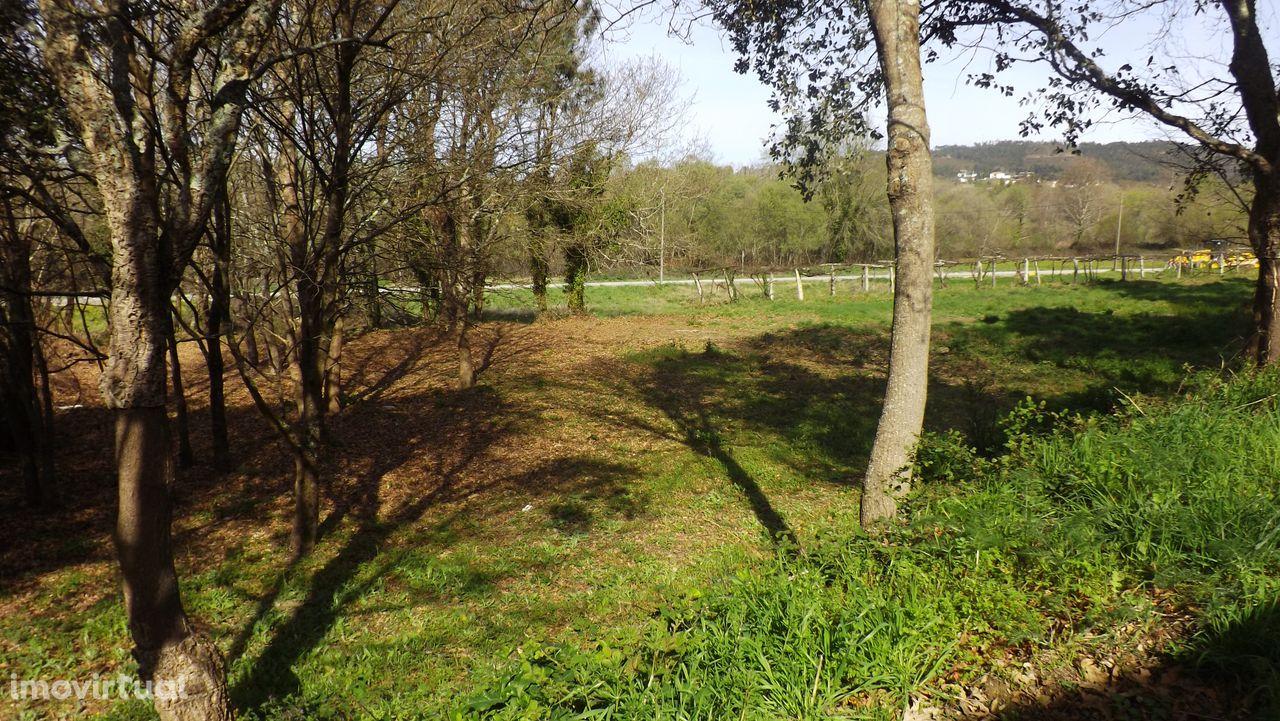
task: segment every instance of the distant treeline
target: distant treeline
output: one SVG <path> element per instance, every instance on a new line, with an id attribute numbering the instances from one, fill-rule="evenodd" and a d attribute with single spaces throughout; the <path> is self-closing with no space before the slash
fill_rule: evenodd
<path id="1" fill-rule="evenodd" d="M 1230 189 L 1220 178 L 1203 178 L 1189 196 L 1176 168 L 1159 165 L 1156 152 L 1178 152 L 1168 143 L 1119 143 L 1083 146 L 1079 155 L 1053 154 L 1052 144 L 1008 142 L 966 147 L 939 147 L 935 205 L 938 253 L 945 258 L 1112 254 L 1118 241 L 1122 252 L 1163 257 L 1216 238 L 1243 238 L 1246 215 L 1239 201 L 1249 196 L 1247 188 Z M 591 268 L 621 274 L 669 272 L 726 265 L 756 268 L 887 261 L 893 254 L 892 228 L 885 192 L 883 153 L 866 150 L 836 160 L 815 188 L 809 203 L 776 165 L 734 168 L 692 156 L 671 164 L 648 162 L 614 169 L 596 200 L 616 221 L 611 234 L 594 245 Z M 509 220 L 508 241 L 495 252 L 495 265 L 503 276 L 520 278 L 527 270 L 526 230 L 519 217 Z M 1036 172 L 1036 181 L 955 183 L 956 167 L 985 175 L 993 170 Z M 554 232 L 541 235 L 549 249 L 569 242 Z M 555 274 L 562 272 L 558 253 L 550 253 L 549 269 Z M 980 163 L 958 160 L 959 155 L 988 158 Z M 1158 181 L 1135 179 L 1159 175 Z"/>

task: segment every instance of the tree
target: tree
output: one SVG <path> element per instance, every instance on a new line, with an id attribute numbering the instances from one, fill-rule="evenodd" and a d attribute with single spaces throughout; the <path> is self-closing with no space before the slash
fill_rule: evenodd
<path id="1" fill-rule="evenodd" d="M 399 152 L 407 156 L 406 201 L 413 219 L 399 232 L 404 262 L 422 290 L 423 318 L 438 321 L 451 334 L 458 351 L 458 386 L 465 389 L 474 385 L 479 368 L 470 346 L 470 330 L 483 309 L 485 286 L 497 248 L 510 239 L 515 218 L 521 216 L 539 232 L 547 229 L 534 199 L 549 193 L 548 178 L 558 160 L 564 125 L 574 125 L 558 114 L 566 108 L 562 92 L 572 95 L 578 75 L 565 69 L 574 67 L 572 48 L 587 10 L 568 0 L 531 4 L 477 3 L 462 9 L 454 6 L 423 28 L 438 45 L 430 50 L 436 61 L 429 84 L 417 89 L 395 118 L 405 130 Z M 532 255 L 536 277 L 543 242 L 522 246 Z"/>
<path id="2" fill-rule="evenodd" d="M 546 294 L 554 236 L 568 231 L 572 226 L 571 212 L 553 178 L 567 147 L 580 140 L 581 128 L 577 127 L 599 95 L 599 76 L 584 64 L 585 47 L 595 32 L 600 17 L 589 4 L 575 9 L 581 17 L 563 24 L 549 37 L 548 48 L 540 59 L 547 67 L 536 75 L 530 98 L 532 121 L 531 153 L 534 167 L 525 182 L 531 197 L 524 214 L 528 233 L 528 260 L 533 294 L 538 312 L 547 311 Z"/>
<path id="3" fill-rule="evenodd" d="M 887 191 L 893 222 L 897 269 L 888 380 L 884 402 L 863 484 L 860 516 L 864 528 L 872 529 L 896 514 L 897 499 L 907 492 L 915 446 L 922 429 L 926 402 L 934 253 L 934 223 L 932 201 L 932 169 L 920 57 L 920 4 L 913 0 L 866 0 L 860 3 L 782 1 L 767 3 L 707 0 L 717 21 L 728 29 L 740 57 L 738 71 L 751 68 L 774 89 L 773 109 L 786 108 L 792 113 L 771 152 L 791 169 L 801 186 L 811 193 L 832 158 L 855 139 L 874 133 L 865 114 L 883 94 L 887 107 Z M 869 49 L 878 63 L 871 63 Z"/>
<path id="4" fill-rule="evenodd" d="M 535 301 L 543 311 L 552 236 L 560 239 L 566 277 L 567 305 L 574 314 L 585 311 L 585 280 L 592 258 L 607 247 L 621 247 L 620 239 L 628 229 L 638 230 L 652 212 L 639 196 L 607 192 L 611 177 L 631 151 L 662 148 L 678 117 L 677 84 L 672 81 L 672 69 L 655 59 L 629 64 L 611 73 L 600 73 L 584 66 L 585 47 L 597 18 L 590 12 L 572 26 L 577 32 L 568 48 L 550 56 L 555 62 L 548 88 L 536 88 L 533 95 L 534 145 L 530 154 L 535 160 L 529 203 L 525 216 L 529 235 L 530 263 Z"/>
<path id="5" fill-rule="evenodd" d="M 356 201 L 386 167 L 386 156 L 367 152 L 389 112 L 409 93 L 402 68 L 390 73 L 378 69 L 393 67 L 386 37 L 397 3 L 382 4 L 366 0 L 339 0 L 336 4 L 292 0 L 286 5 L 290 21 L 278 28 L 273 49 L 286 59 L 274 65 L 255 94 L 253 159 L 262 169 L 261 186 L 255 189 L 268 213 L 269 236 L 261 239 L 275 261 L 272 279 L 281 302 L 262 306 L 280 312 L 274 320 L 284 330 L 282 356 L 287 359 L 294 388 L 293 412 L 284 418 L 263 401 L 250 374 L 242 373 L 259 409 L 269 417 L 294 457 L 294 510 L 289 549 L 295 558 L 310 552 L 316 541 L 320 509 L 320 464 L 328 414 L 338 409 L 344 302 L 348 280 L 343 271 L 352 252 L 366 238 L 351 223 Z"/>
<path id="6" fill-rule="evenodd" d="M 586 311 L 585 286 L 590 260 L 595 251 L 624 228 L 628 222 L 627 215 L 620 205 L 604 199 L 605 184 L 616 162 L 616 156 L 602 151 L 592 143 L 578 148 L 563 170 L 564 182 L 573 195 L 568 208 L 568 221 L 564 246 L 565 288 L 568 309 L 571 313 L 580 314 Z"/>
<path id="7" fill-rule="evenodd" d="M 927 392 L 932 293 L 932 274 L 935 251 L 930 137 L 925 110 L 919 39 L 919 3 L 914 0 L 868 0 L 888 108 L 888 129 L 886 163 L 888 170 L 888 194 L 893 220 L 897 271 L 888 379 L 884 402 L 863 485 L 860 519 L 863 527 L 871 527 L 896 515 L 896 500 L 908 490 L 914 450 L 923 426 Z"/>
<path id="8" fill-rule="evenodd" d="M 1106 205 L 1124 201 L 1116 188 L 1110 184 L 1109 174 L 1104 164 L 1089 158 L 1077 158 L 1070 163 L 1061 176 L 1061 184 L 1054 194 L 1053 201 L 1058 218 L 1067 228 L 1070 247 L 1077 251 L 1085 249 L 1093 238 L 1093 234 L 1107 211 L 1111 209 Z"/>
<path id="9" fill-rule="evenodd" d="M 36 383 L 37 373 L 47 376 L 31 300 L 32 219 L 22 217 L 13 198 L 0 197 L 0 414 L 15 449 L 21 454 L 25 497 L 29 506 L 36 509 L 54 508 L 60 504 L 53 462 L 53 422 L 49 412 L 50 400 Z"/>
<path id="10" fill-rule="evenodd" d="M 76 291 L 80 279 L 96 293 L 109 284 L 109 266 L 104 255 L 92 246 L 75 217 L 92 209 L 85 196 L 91 193 L 90 184 L 69 159 L 81 150 L 70 137 L 73 132 L 69 117 L 37 48 L 35 2 L 20 0 L 0 6 L 0 96 L 6 99 L 0 107 L 0 392 L 0 415 L 15 448 L 22 457 L 25 497 L 32 508 L 49 509 L 60 505 L 53 455 L 54 435 L 52 404 L 48 389 L 48 360 L 41 338 L 49 329 L 43 326 L 33 298 L 35 277 L 56 278 L 62 291 Z M 83 260 L 86 272 L 81 274 L 69 265 L 59 269 L 52 257 Z M 54 243 L 41 243 L 36 236 L 55 237 Z"/>
<path id="11" fill-rule="evenodd" d="M 873 158 L 867 153 L 860 149 L 845 154 L 835 159 L 835 165 L 818 186 L 816 194 L 826 214 L 829 243 L 825 259 L 830 262 L 846 262 L 851 260 L 870 261 L 885 257 L 890 250 L 889 241 L 882 229 L 891 226 L 884 196 L 878 189 L 885 183 L 872 166 Z"/>
<path id="12" fill-rule="evenodd" d="M 109 358 L 99 388 L 115 420 L 115 457 L 119 496 L 115 541 L 123 578 L 126 613 L 141 677 L 176 688 L 181 681 L 185 693 L 154 696 L 160 719 L 229 719 L 231 715 L 224 665 L 217 648 L 194 629 L 183 607 L 171 546 L 172 490 L 176 476 L 166 412 L 166 356 L 171 295 L 205 227 L 234 148 L 247 85 L 257 68 L 262 39 L 275 18 L 279 0 L 222 0 L 204 3 L 149 3 L 144 6 L 117 0 L 89 9 L 71 0 L 40 0 L 44 60 L 93 165 L 93 174 L 104 204 L 112 244 Z"/>
<path id="13" fill-rule="evenodd" d="M 1035 90 L 1041 114 L 1027 118 L 1023 131 L 1034 132 L 1048 125 L 1062 128 L 1070 143 L 1091 123 L 1089 112 L 1104 103 L 1133 114 L 1146 116 L 1193 141 L 1199 147 L 1203 169 L 1217 156 L 1240 164 L 1251 178 L 1254 192 L 1250 202 L 1248 236 L 1260 265 L 1254 300 L 1250 353 L 1260 365 L 1280 360 L 1280 81 L 1280 66 L 1273 65 L 1262 34 L 1255 0 L 1161 0 L 1141 4 L 1125 2 L 1062 4 L 1012 0 L 952 0 L 932 5 L 923 33 L 945 45 L 996 45 L 995 72 L 974 75 L 973 82 L 1011 94 L 1015 89 L 1001 84 L 997 73 L 1023 61 L 1044 61 L 1055 73 L 1047 87 Z M 1167 34 L 1186 27 L 1200 27 L 1211 8 L 1231 41 L 1225 76 L 1196 80 L 1175 59 L 1156 56 L 1125 58 L 1109 63 L 1103 49 L 1092 44 L 1101 29 L 1122 23 L 1129 27 L 1146 16 Z"/>

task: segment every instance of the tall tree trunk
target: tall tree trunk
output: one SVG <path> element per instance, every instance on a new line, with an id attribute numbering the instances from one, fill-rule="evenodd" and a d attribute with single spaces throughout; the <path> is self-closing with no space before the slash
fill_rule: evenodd
<path id="1" fill-rule="evenodd" d="M 327 414 L 335 414 L 341 412 L 341 360 L 344 346 L 345 334 L 345 323 L 341 315 L 331 322 L 331 332 L 327 345 L 325 356 L 324 401 Z"/>
<path id="2" fill-rule="evenodd" d="M 529 256 L 532 290 L 537 311 L 541 315 L 547 311 L 547 294 L 549 263 L 543 230 L 536 230 L 530 240 Z"/>
<path id="3" fill-rule="evenodd" d="M 470 278 L 471 301 L 470 306 L 470 316 L 477 322 L 482 320 L 486 301 L 485 292 L 486 275 L 482 259 L 478 258 L 472 258 L 472 272 Z"/>
<path id="4" fill-rule="evenodd" d="M 475 386 L 476 378 L 476 368 L 470 343 L 469 334 L 470 319 L 464 315 L 456 324 L 454 328 L 455 339 L 458 351 L 459 366 L 458 385 L 459 389 L 466 390 Z"/>
<path id="5" fill-rule="evenodd" d="M 166 405 L 165 354 L 170 341 L 169 290 L 161 243 L 143 191 L 116 183 L 108 207 L 117 211 L 108 215 L 114 249 L 112 285 L 110 355 L 100 383 L 104 400 L 115 416 L 115 448 L 119 500 L 115 542 L 123 577 L 126 612 L 141 677 L 184 692 L 179 696 L 155 698 L 155 705 L 161 719 L 231 719 L 224 664 L 216 647 L 193 630 L 182 606 L 171 547 L 172 492 L 176 477 Z"/>
<path id="6" fill-rule="evenodd" d="M 292 354 L 293 370 L 297 383 L 295 430 L 295 510 L 289 548 L 295 557 L 304 556 L 314 548 L 319 521 L 319 456 L 325 433 L 324 427 L 326 410 L 325 389 L 327 357 L 322 348 L 322 294 L 318 285 L 301 274 L 297 309 L 299 318 L 297 351 Z"/>
<path id="7" fill-rule="evenodd" d="M 370 330 L 375 330 L 383 327 L 383 319 L 381 295 L 377 261 L 377 251 L 374 241 L 369 241 L 366 247 L 366 259 L 367 264 L 364 281 L 362 285 L 365 302 L 366 316 L 366 327 Z"/>
<path id="8" fill-rule="evenodd" d="M 1273 75 L 1273 63 L 1269 56 L 1258 21 L 1257 9 L 1253 0 L 1221 0 L 1220 5 L 1231 23 L 1232 55 L 1229 68 L 1255 141 L 1254 151 L 1261 161 L 1251 162 L 1255 193 L 1249 212 L 1248 235 L 1260 265 L 1253 306 L 1254 328 L 1249 348 L 1260 366 L 1280 360 L 1280 257 L 1280 173 L 1280 90 Z"/>
<path id="9" fill-rule="evenodd" d="M 195 461 L 190 439 L 190 430 L 189 417 L 179 357 L 175 324 L 170 314 L 168 329 L 168 351 L 174 398 L 175 418 L 178 434 L 178 468 L 183 469 L 191 467 Z"/>
<path id="10" fill-rule="evenodd" d="M 927 393 L 934 244 L 934 219 L 932 203 L 932 169 L 919 49 L 919 0 L 869 0 L 868 4 L 886 91 L 888 110 L 887 192 L 893 219 L 896 253 L 896 277 L 888 384 L 863 486 L 860 517 L 863 528 L 872 528 L 896 515 L 898 499 L 908 491 L 914 449 L 922 429 Z"/>
<path id="11" fill-rule="evenodd" d="M 52 461 L 52 423 L 42 407 L 42 395 L 36 384 L 38 365 L 42 379 L 47 379 L 35 333 L 35 316 L 31 299 L 31 271 L 30 266 L 31 238 L 28 227 L 21 227 L 10 201 L 3 202 L 5 226 L 0 251 L 0 346 L 3 350 L 0 362 L 4 416 L 16 450 L 21 454 L 25 494 L 28 505 L 43 509 L 54 508 L 60 503 Z"/>
<path id="12" fill-rule="evenodd" d="M 565 278 L 568 310 L 572 313 L 581 314 L 586 312 L 585 297 L 585 286 L 588 267 L 587 249 L 580 241 L 574 241 L 565 246 Z"/>
<path id="13" fill-rule="evenodd" d="M 36 341 L 33 345 L 33 352 L 36 374 L 39 381 L 38 401 L 44 436 L 38 445 L 37 460 L 42 480 L 42 502 L 49 507 L 60 507 L 62 504 L 53 456 L 53 450 L 56 444 L 54 418 L 53 396 L 50 381 L 50 374 L 45 354 L 40 343 Z"/>
<path id="14" fill-rule="evenodd" d="M 290 551 L 296 559 L 304 556 L 312 550 L 316 542 L 319 522 L 320 500 L 319 456 L 323 437 L 323 416 L 322 379 L 313 379 L 299 384 L 298 415 L 295 426 L 297 445 L 295 449 L 294 513 L 290 539 Z M 315 376 L 315 373 L 304 373 L 305 376 Z"/>
<path id="15" fill-rule="evenodd" d="M 180 692 L 154 696 L 160 719 L 228 720 L 232 718 L 224 663 L 216 646 L 193 630 L 182 606 L 170 543 L 171 495 L 175 470 L 172 461 L 167 415 L 164 406 L 147 405 L 124 405 L 115 409 L 115 448 L 119 478 L 120 504 L 115 539 L 123 575 L 129 628 L 135 643 L 134 653 L 142 679 L 154 682 L 156 688 Z M 163 389 L 163 375 L 158 379 Z"/>
<path id="16" fill-rule="evenodd" d="M 415 263 L 411 268 L 418 285 L 418 294 L 420 306 L 420 319 L 423 324 L 428 325 L 433 324 L 440 316 L 441 304 L 440 273 L 438 269 L 428 269 L 425 263 Z"/>
<path id="17" fill-rule="evenodd" d="M 1280 179 L 1280 170 L 1266 175 L 1255 171 L 1255 194 L 1251 204 L 1248 226 L 1248 235 L 1259 264 L 1253 304 L 1253 329 L 1248 350 L 1258 365 L 1266 365 L 1280 360 Z"/>
<path id="18" fill-rule="evenodd" d="M 153 696 L 160 721 L 229 721 L 232 717 L 224 663 L 216 646 L 194 631 L 183 608 L 171 546 L 172 492 L 176 479 L 166 405 L 166 355 L 171 294 L 209 217 L 209 192 L 225 179 L 245 101 L 243 87 L 257 63 L 257 54 L 280 6 L 278 0 L 205 8 L 181 24 L 181 43 L 171 31 L 142 32 L 130 3 L 114 2 L 88 19 L 81 4 L 65 0 L 40 0 L 44 59 L 91 159 L 112 245 L 109 354 L 99 385 L 105 404 L 114 417 L 118 499 L 115 544 L 123 578 L 125 609 L 141 677 L 170 692 Z M 201 47 L 219 46 L 218 70 L 211 88 L 192 77 Z M 145 86 L 139 93 L 138 68 L 166 69 L 167 89 Z M 190 113 L 196 106 L 208 110 L 203 131 Z M 192 103 L 191 89 L 202 85 L 209 94 Z M 140 110 L 139 98 L 144 92 L 147 109 Z"/>
<path id="19" fill-rule="evenodd" d="M 289 364 L 296 383 L 293 449 L 295 465 L 294 494 L 294 509 L 289 549 L 295 558 L 303 557 L 314 548 L 319 521 L 319 455 L 324 433 L 325 391 L 324 318 L 324 292 L 302 218 L 298 185 L 299 173 L 297 156 L 287 145 L 279 164 L 282 207 L 292 275 L 296 278 L 295 296 L 296 306 L 289 315 L 297 318 Z"/>
<path id="20" fill-rule="evenodd" d="M 261 364 L 262 354 L 260 347 L 256 328 L 251 325 L 243 332 L 244 352 L 245 359 L 251 366 L 257 366 Z M 237 317 L 241 318 L 246 317 L 245 309 L 245 305 L 242 300 L 236 304 L 239 308 L 238 312 L 233 313 L 231 317 Z M 267 354 L 270 356 L 270 349 L 268 344 Z"/>
<path id="21" fill-rule="evenodd" d="M 458 388 L 464 390 L 472 388 L 475 384 L 477 371 L 471 346 L 469 334 L 475 317 L 472 310 L 476 295 L 475 283 L 477 278 L 483 279 L 474 250 L 475 228 L 469 224 L 459 224 L 455 226 L 457 245 L 457 255 L 459 265 L 457 269 L 454 294 L 454 323 L 452 327 L 458 352 Z"/>
<path id="22" fill-rule="evenodd" d="M 209 381 L 209 405 L 213 467 L 221 472 L 230 468 L 230 457 L 224 386 L 225 364 L 222 348 L 231 303 L 229 274 L 232 233 L 229 195 L 224 181 L 214 206 L 210 249 L 214 259 L 209 281 L 210 300 L 205 320 L 204 343 Z M 256 342 L 251 347 L 256 361 Z"/>

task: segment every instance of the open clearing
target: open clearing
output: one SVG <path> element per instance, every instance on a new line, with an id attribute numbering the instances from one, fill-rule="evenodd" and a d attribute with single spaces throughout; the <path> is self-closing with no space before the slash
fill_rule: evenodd
<path id="1" fill-rule="evenodd" d="M 534 322 L 490 321 L 476 333 L 486 359 L 478 389 L 454 391 L 451 345 L 429 329 L 377 331 L 352 342 L 344 359 L 345 409 L 333 419 L 322 540 L 313 555 L 294 568 L 286 563 L 291 466 L 244 392 L 228 398 L 238 468 L 221 478 L 200 464 L 181 476 L 175 537 L 185 598 L 228 656 L 240 708 L 290 718 L 388 717 L 388 702 L 419 717 L 439 717 L 466 701 L 480 679 L 529 643 L 567 641 L 637 624 L 674 599 L 715 586 L 738 569 L 771 560 L 776 539 L 790 536 L 804 549 L 817 533 L 856 526 L 858 480 L 878 415 L 887 354 L 889 297 L 881 295 L 696 306 L 686 289 L 601 289 L 589 297 L 599 316 Z M 1176 394 L 1188 368 L 1233 366 L 1247 327 L 1248 279 L 1174 283 L 1152 281 L 976 290 L 959 283 L 937 296 L 929 429 L 957 429 L 983 451 L 1003 443 L 995 420 L 1028 395 L 1053 408 L 1102 413 L 1129 399 Z M 73 509 L 57 518 L 26 518 L 13 497 L 0 498 L 0 678 L 18 671 L 49 677 L 111 676 L 131 669 L 109 533 L 113 504 L 107 416 L 98 401 L 92 368 L 58 382 L 64 409 L 58 416 L 60 463 Z M 150 706 L 137 702 L 17 702 L 3 696 L 0 718 L 71 718 L 93 711 L 111 718 L 149 718 Z M 200 362 L 191 348 L 186 363 L 198 458 L 206 457 Z M 972 658 L 955 678 L 979 678 Z"/>

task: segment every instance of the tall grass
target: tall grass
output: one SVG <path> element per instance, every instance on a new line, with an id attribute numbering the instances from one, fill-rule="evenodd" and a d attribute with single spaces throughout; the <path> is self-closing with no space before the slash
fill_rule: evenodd
<path id="1" fill-rule="evenodd" d="M 455 718 L 638 719 L 893 718 L 922 690 L 941 693 L 940 677 L 970 681 L 1001 657 L 1035 660 L 1043 649 L 1074 652 L 1123 621 L 1157 622 L 1155 598 L 1194 616 L 1194 634 L 1169 651 L 1175 661 L 1199 666 L 1255 691 L 1259 709 L 1273 702 L 1280 648 L 1276 600 L 1280 595 L 1280 507 L 1276 502 L 1280 463 L 1280 373 L 1272 371 L 1225 380 L 1196 376 L 1187 395 L 1172 402 L 1135 398 L 1116 416 L 1085 418 L 1051 414 L 1028 402 L 1005 419 L 1006 453 L 984 459 L 953 435 L 925 438 L 920 459 L 923 490 L 907 505 L 907 520 L 883 537 L 872 538 L 836 523 L 802 549 L 784 548 L 771 562 L 743 568 L 715 589 L 696 589 L 655 609 L 648 626 L 586 634 L 577 642 L 564 645 L 525 644 L 481 684 L 483 689 L 455 712 Z"/>

